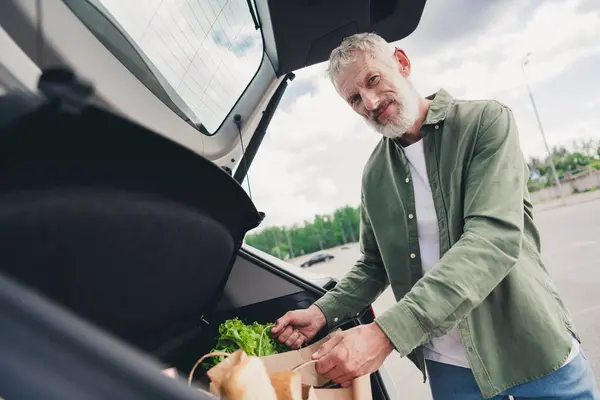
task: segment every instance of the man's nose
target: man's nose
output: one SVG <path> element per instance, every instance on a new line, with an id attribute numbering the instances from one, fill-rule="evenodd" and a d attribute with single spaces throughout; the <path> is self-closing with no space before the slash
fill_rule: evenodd
<path id="1" fill-rule="evenodd" d="M 376 110 L 378 108 L 380 104 L 380 100 L 379 96 L 375 93 L 370 91 L 366 91 L 360 96 L 362 96 L 365 107 L 367 110 L 372 111 Z"/>

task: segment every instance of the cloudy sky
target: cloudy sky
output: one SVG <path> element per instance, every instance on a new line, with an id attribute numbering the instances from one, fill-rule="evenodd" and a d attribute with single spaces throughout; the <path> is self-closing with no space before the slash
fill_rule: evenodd
<path id="1" fill-rule="evenodd" d="M 423 97 L 443 87 L 456 97 L 467 99 L 493 98 L 503 102 L 513 109 L 520 131 L 523 150 L 527 156 L 544 155 L 545 149 L 524 84 L 521 61 L 528 52 L 532 53 L 526 71 L 550 146 L 562 144 L 569 146 L 574 139 L 600 138 L 600 4 L 597 0 L 512 0 L 482 1 L 460 0 L 429 0 L 420 24 L 411 36 L 395 44 L 405 50 L 411 59 L 414 83 Z M 292 83 L 271 125 L 250 171 L 250 182 L 255 203 L 268 214 L 264 225 L 300 223 L 318 213 L 327 213 L 344 204 L 358 205 L 361 173 L 363 165 L 379 138 L 337 95 L 324 75 L 325 63 L 296 72 L 298 77 Z"/>
<path id="2" fill-rule="evenodd" d="M 594 0 L 428 0 L 421 22 L 413 34 L 395 45 L 404 49 L 412 61 L 412 79 L 423 97 L 443 87 L 456 97 L 467 99 L 493 98 L 503 102 L 513 109 L 520 130 L 522 147 L 527 156 L 544 156 L 545 149 L 525 87 L 521 63 L 527 53 L 532 52 L 526 73 L 532 88 L 550 146 L 569 145 L 576 139 L 600 138 L 600 20 L 600 1 Z M 301 223 L 319 213 L 328 213 L 341 206 L 358 204 L 362 167 L 379 139 L 336 93 L 325 76 L 325 63 L 299 71 L 286 93 L 250 170 L 249 181 L 254 201 L 267 216 L 264 225 Z M 196 118 L 211 131 L 217 128 L 260 64 L 262 46 L 259 32 L 255 30 L 245 0 L 147 0 L 143 1 L 95 0 L 102 2 L 154 63 L 172 86 L 190 106 Z"/>

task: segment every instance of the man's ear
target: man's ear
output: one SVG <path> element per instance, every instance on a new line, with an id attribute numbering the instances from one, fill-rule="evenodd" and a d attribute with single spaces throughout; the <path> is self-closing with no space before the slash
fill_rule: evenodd
<path id="1" fill-rule="evenodd" d="M 398 62 L 398 66 L 401 74 L 407 78 L 410 74 L 411 70 L 411 66 L 409 58 L 403 50 L 398 48 L 395 48 L 394 52 L 394 56 L 397 62 Z"/>

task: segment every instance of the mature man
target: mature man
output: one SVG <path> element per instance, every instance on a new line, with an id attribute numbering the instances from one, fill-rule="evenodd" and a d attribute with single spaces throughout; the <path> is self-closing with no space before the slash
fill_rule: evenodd
<path id="1" fill-rule="evenodd" d="M 519 144 L 519 136 L 511 110 L 497 101 L 461 101 L 442 90 L 426 98 L 420 97 L 410 79 L 411 64 L 403 50 L 393 49 L 376 34 L 359 34 L 347 38 L 331 54 L 328 70 L 338 94 L 383 137 L 364 168 L 361 196 L 361 259 L 332 291 L 306 310 L 294 310 L 281 317 L 271 332 L 283 342 L 295 347 L 314 337 L 322 328 L 336 325 L 371 304 L 390 284 L 398 302 L 369 325 L 349 329 L 333 338 L 315 353 L 318 372 L 346 387 L 354 377 L 376 371 L 393 350 L 409 358 L 428 376 L 434 399 L 518 398 L 599 399 L 600 395 L 569 315 L 540 258 L 540 235 L 535 226 L 527 187 L 528 171 Z"/>

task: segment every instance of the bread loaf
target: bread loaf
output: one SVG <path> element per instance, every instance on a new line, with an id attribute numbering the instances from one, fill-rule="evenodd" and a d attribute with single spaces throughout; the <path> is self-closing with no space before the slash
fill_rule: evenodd
<path id="1" fill-rule="evenodd" d="M 281 371 L 269 374 L 271 383 L 275 391 L 278 400 L 303 400 L 302 393 L 302 386 L 301 377 L 298 373 L 291 371 Z"/>
<path id="2" fill-rule="evenodd" d="M 277 396 L 263 362 L 260 358 L 253 356 L 248 356 L 243 350 L 238 350 L 225 360 L 209 371 L 209 375 L 218 395 L 222 395 L 229 400 L 277 400 Z"/>

